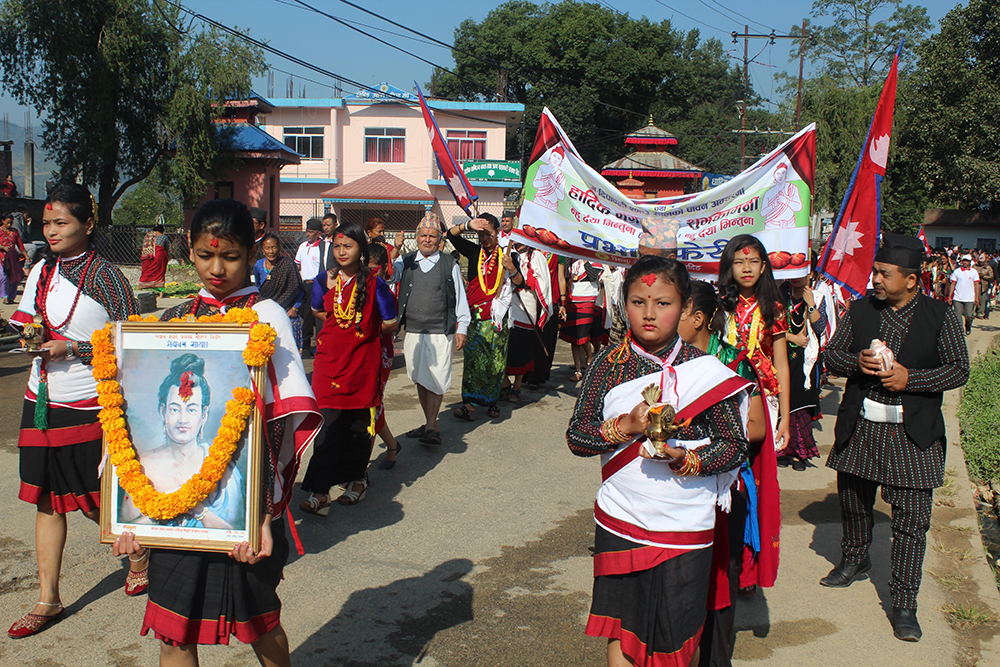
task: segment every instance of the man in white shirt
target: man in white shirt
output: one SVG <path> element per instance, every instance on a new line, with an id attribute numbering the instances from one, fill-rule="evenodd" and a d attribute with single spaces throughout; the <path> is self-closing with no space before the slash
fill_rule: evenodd
<path id="1" fill-rule="evenodd" d="M 390 283 L 399 284 L 398 311 L 401 325 L 405 328 L 404 351 L 408 376 L 417 386 L 419 400 L 425 416 L 425 424 L 408 432 L 407 437 L 419 438 L 420 443 L 431 445 L 442 444 L 437 419 L 444 394 L 450 389 L 454 351 L 463 347 L 471 317 L 459 264 L 449 255 L 439 252 L 442 233 L 441 224 L 436 214 L 427 213 L 418 225 L 416 232 L 417 251 L 402 255 L 395 260 Z"/>
<path id="2" fill-rule="evenodd" d="M 948 302 L 952 304 L 955 311 L 960 318 L 964 318 L 966 336 L 970 335 L 975 314 L 975 307 L 979 300 L 981 285 L 979 273 L 971 267 L 971 254 L 962 255 L 960 267 L 952 273 L 949 287 Z"/>
<path id="3" fill-rule="evenodd" d="M 306 240 L 299 246 L 294 260 L 299 270 L 305 293 L 305 303 L 309 303 L 312 293 L 313 283 L 320 269 L 320 244 L 322 229 L 321 219 L 313 217 L 306 222 Z M 312 357 L 312 347 L 311 342 L 315 327 L 315 319 L 311 308 L 305 306 L 302 310 L 302 338 L 303 342 L 302 357 Z"/>
<path id="4" fill-rule="evenodd" d="M 498 245 L 506 252 L 511 240 L 511 234 L 515 226 L 515 217 L 513 212 L 507 211 L 503 213 L 501 220 L 501 226 L 498 235 Z"/>

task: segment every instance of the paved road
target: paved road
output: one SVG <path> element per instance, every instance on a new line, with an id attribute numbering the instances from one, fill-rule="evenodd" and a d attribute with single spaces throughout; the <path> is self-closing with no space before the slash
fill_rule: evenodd
<path id="1" fill-rule="evenodd" d="M 406 440 L 396 468 L 387 472 L 371 468 L 372 485 L 366 499 L 356 507 L 334 506 L 328 518 L 299 517 L 298 525 L 307 554 L 293 557 L 279 591 L 284 602 L 283 617 L 296 665 L 498 667 L 604 665 L 604 641 L 583 636 L 591 588 L 592 503 L 599 477 L 597 461 L 574 458 L 565 447 L 564 430 L 575 399 L 566 369 L 569 349 L 561 345 L 553 381 L 546 392 L 525 392 L 525 401 L 496 420 L 467 423 L 442 417 L 444 445 L 431 449 Z M 925 640 L 915 646 L 894 640 L 886 617 L 888 562 L 888 507 L 880 507 L 872 579 L 838 592 L 816 584 L 838 558 L 840 531 L 833 472 L 820 465 L 803 472 L 782 469 L 784 529 L 781 570 L 777 586 L 739 604 L 736 658 L 739 665 L 999 665 L 992 630 L 955 632 L 940 611 L 948 603 L 971 602 L 1000 613 L 1000 601 L 983 558 L 959 449 L 949 451 L 951 495 L 937 494 L 932 542 L 926 566 L 948 586 L 926 575 L 920 601 Z M 129 599 L 123 593 L 124 569 L 97 540 L 97 528 L 79 515 L 71 517 L 61 594 L 70 614 L 35 638 L 17 641 L 0 638 L 0 665 L 129 667 L 156 664 L 156 641 L 138 636 L 145 598 Z M 18 479 L 15 440 L 27 365 L 21 356 L 0 354 L 0 380 L 7 389 L 0 401 L 0 498 L 8 499 L 8 519 L 0 527 L 0 620 L 9 624 L 36 601 L 32 507 L 16 500 Z M 389 425 L 399 433 L 421 423 L 415 394 L 402 369 L 394 371 L 387 390 Z M 203 666 L 254 664 L 252 650 L 234 641 L 230 647 L 206 647 L 201 651 Z M 839 388 L 827 389 L 819 440 L 828 452 Z M 970 342 L 981 348 L 994 333 L 978 325 Z M 447 405 L 458 402 L 459 365 Z M 952 441 L 957 441 L 957 421 L 949 421 Z"/>

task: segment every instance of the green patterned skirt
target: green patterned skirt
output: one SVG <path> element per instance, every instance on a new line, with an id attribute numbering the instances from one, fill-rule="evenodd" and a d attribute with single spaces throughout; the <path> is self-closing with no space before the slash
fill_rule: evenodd
<path id="1" fill-rule="evenodd" d="M 474 318 L 469 326 L 464 350 L 464 363 L 462 385 L 462 402 L 490 407 L 499 401 L 500 389 L 505 373 L 509 334 L 509 330 L 506 317 L 502 328 L 498 332 L 490 319 L 480 320 Z"/>

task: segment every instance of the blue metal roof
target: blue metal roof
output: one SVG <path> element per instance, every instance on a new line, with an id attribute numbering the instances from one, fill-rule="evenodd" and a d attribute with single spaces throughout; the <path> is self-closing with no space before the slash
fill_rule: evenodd
<path id="1" fill-rule="evenodd" d="M 247 123 L 221 123 L 218 128 L 224 133 L 222 138 L 226 149 L 231 150 L 249 152 L 279 152 L 287 154 L 287 159 L 297 164 L 303 156 L 293 150 L 264 131 L 254 125 Z"/>

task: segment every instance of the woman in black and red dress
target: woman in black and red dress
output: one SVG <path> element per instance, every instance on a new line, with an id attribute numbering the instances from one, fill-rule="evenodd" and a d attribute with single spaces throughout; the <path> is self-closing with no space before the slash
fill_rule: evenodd
<path id="1" fill-rule="evenodd" d="M 49 247 L 44 261 L 37 263 L 28 276 L 21 302 L 10 321 L 16 326 L 41 321 L 45 341 L 34 357 L 24 403 L 18 443 L 21 481 L 19 498 L 36 506 L 36 550 L 41 591 L 37 605 L 8 630 L 12 638 L 24 638 L 37 632 L 64 610 L 59 593 L 59 578 L 67 531 L 66 513 L 79 510 L 96 522 L 99 517 L 100 490 L 98 472 L 102 454 L 102 429 L 99 421 L 96 382 L 91 374 L 91 334 L 110 320 L 122 320 L 139 311 L 129 283 L 120 270 L 96 254 L 90 243 L 96 222 L 96 206 L 87 188 L 74 184 L 60 184 L 53 188 L 43 210 L 43 233 Z"/>
<path id="2" fill-rule="evenodd" d="M 337 501 L 343 505 L 355 505 L 364 498 L 369 482 L 367 471 L 374 441 L 377 408 L 381 401 L 381 353 L 380 336 L 398 328 L 395 299 L 386 283 L 369 269 L 368 240 L 362 227 L 355 223 L 345 223 L 337 227 L 332 246 L 337 266 L 317 277 L 313 284 L 312 307 L 317 319 L 325 322 L 318 337 L 312 384 L 320 408 L 336 412 L 321 443 L 316 446 L 300 488 L 311 493 L 300 506 L 301 511 L 322 516 L 328 515 L 331 503 L 329 491 L 334 484 L 346 484 L 346 490 Z"/>

